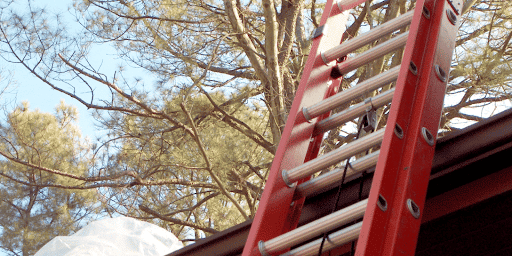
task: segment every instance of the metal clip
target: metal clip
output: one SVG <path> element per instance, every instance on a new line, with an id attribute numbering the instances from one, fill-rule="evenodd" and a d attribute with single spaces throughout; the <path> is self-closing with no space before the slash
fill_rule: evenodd
<path id="1" fill-rule="evenodd" d="M 377 123 L 376 112 L 372 103 L 372 102 L 371 98 L 366 98 L 364 102 L 365 105 L 369 104 L 370 105 L 366 108 L 366 112 L 367 113 L 362 116 L 362 129 L 367 132 L 371 132 L 371 131 L 376 129 Z"/>
<path id="2" fill-rule="evenodd" d="M 322 35 L 326 34 L 327 28 L 327 24 L 325 24 L 315 29 L 312 39 L 314 39 Z"/>
<path id="3" fill-rule="evenodd" d="M 367 112 L 362 118 L 362 129 L 367 132 L 371 132 L 371 131 L 376 129 L 377 124 L 376 115 L 376 111 L 372 109 L 368 111 Z"/>
<path id="4" fill-rule="evenodd" d="M 365 105 L 369 104 L 369 105 L 366 109 L 367 113 L 368 112 L 374 109 L 374 106 L 373 106 L 371 97 L 370 97 L 366 99 L 365 98 L 364 103 Z"/>

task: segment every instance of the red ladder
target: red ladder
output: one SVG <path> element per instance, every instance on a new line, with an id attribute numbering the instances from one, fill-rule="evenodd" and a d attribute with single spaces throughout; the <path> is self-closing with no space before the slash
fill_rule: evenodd
<path id="1" fill-rule="evenodd" d="M 322 250 L 326 251 L 358 239 L 355 255 L 414 255 L 428 183 L 436 138 L 456 35 L 462 0 L 417 0 L 415 9 L 383 24 L 359 36 L 340 44 L 349 10 L 365 0 L 328 0 L 319 27 L 315 33 L 311 49 L 265 188 L 242 255 L 317 255 L 322 241 L 321 235 L 364 217 L 362 221 L 328 235 Z M 355 175 L 376 165 L 370 197 L 296 229 L 305 197 L 325 187 L 342 181 L 343 170 L 337 169 L 310 180 L 310 175 L 380 145 L 380 150 L 351 162 L 347 177 Z M 370 109 L 376 109 L 386 105 L 393 101 L 385 128 L 376 131 L 319 157 L 319 148 L 325 132 L 363 115 Z M 335 94 L 342 80 L 337 77 L 405 46 L 402 64 L 367 80 L 349 89 Z M 329 117 L 331 110 L 396 80 L 396 87 Z M 408 26 L 409 30 L 354 57 L 338 62 L 341 58 L 363 46 L 401 29 Z M 308 243 L 302 243 L 318 238 Z"/>

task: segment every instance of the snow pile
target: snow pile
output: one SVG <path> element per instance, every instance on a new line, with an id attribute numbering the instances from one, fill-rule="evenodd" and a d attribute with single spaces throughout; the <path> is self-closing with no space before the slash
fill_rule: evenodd
<path id="1" fill-rule="evenodd" d="M 116 255 L 133 256 L 137 255 L 144 256 L 160 256 L 168 254 L 183 247 L 183 245 L 173 234 L 158 226 L 131 218 L 125 217 L 116 217 L 118 218 L 105 219 L 92 222 L 71 236 L 60 236 L 56 237 L 49 242 L 38 251 L 34 256 L 112 256 Z"/>

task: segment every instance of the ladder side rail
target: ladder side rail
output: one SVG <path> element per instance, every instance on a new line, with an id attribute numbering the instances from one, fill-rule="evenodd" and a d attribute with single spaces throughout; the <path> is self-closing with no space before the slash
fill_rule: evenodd
<path id="1" fill-rule="evenodd" d="M 339 87 L 341 79 L 333 79 L 330 75 L 334 62 L 326 65 L 321 58 L 320 51 L 332 48 L 340 44 L 348 16 L 348 12 L 341 13 L 336 4 L 333 0 L 328 0 L 320 22 L 320 30 L 323 25 L 323 34 L 313 39 L 311 48 L 301 80 L 276 152 L 266 184 L 243 251 L 243 255 L 261 255 L 258 249 L 258 241 L 268 240 L 286 232 L 295 227 L 298 221 L 302 204 L 300 202 L 292 204 L 295 187 L 290 187 L 284 183 L 280 173 L 284 169 L 291 169 L 317 156 L 312 153 L 319 146 L 320 138 L 312 138 L 315 122 L 309 122 L 305 119 L 300 110 L 304 107 L 308 107 L 327 97 Z M 312 121 L 317 121 L 323 118 L 322 116 Z M 327 36 L 326 31 L 332 29 Z"/>
<path id="2" fill-rule="evenodd" d="M 419 0 L 416 4 L 416 14 L 411 24 L 409 44 L 415 47 L 406 47 L 404 58 L 387 124 L 388 129 L 385 133 L 372 185 L 355 255 L 414 255 L 422 216 L 436 139 L 443 103 L 457 29 L 456 22 L 451 23 L 450 18 L 458 19 L 447 0 Z M 387 210 L 381 210 L 377 205 L 379 197 L 385 199 L 388 205 Z"/>

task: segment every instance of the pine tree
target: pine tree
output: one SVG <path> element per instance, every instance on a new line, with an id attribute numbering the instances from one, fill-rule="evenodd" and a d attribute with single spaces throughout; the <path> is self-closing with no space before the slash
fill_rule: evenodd
<path id="1" fill-rule="evenodd" d="M 47 12 L 28 5 L 31 9 L 26 13 L 7 8 L 2 9 L 0 27 L 2 56 L 8 60 L 23 65 L 41 81 L 93 110 L 100 125 L 108 131 L 108 136 L 99 141 L 95 151 L 95 166 L 88 174 L 72 176 L 77 183 L 60 187 L 64 189 L 85 189 L 98 188 L 107 211 L 153 220 L 183 235 L 194 229 L 197 238 L 210 234 L 251 217 L 254 213 L 269 164 L 277 146 L 309 49 L 308 38 L 316 27 L 324 4 L 320 1 L 270 1 L 200 0 L 174 1 L 76 0 L 72 8 L 84 30 L 74 34 L 64 28 L 59 16 L 50 19 Z M 507 0 L 491 1 L 470 0 L 466 6 L 458 39 L 455 59 L 447 91 L 449 100 L 441 121 L 441 131 L 457 130 L 456 120 L 478 121 L 489 115 L 476 115 L 467 109 L 509 102 L 511 90 L 511 2 Z M 353 10 L 344 38 L 349 39 L 414 8 L 415 0 L 378 0 L 366 2 Z M 124 72 L 122 68 L 111 74 L 104 74 L 90 57 L 89 45 L 112 44 L 117 51 L 115 55 L 125 63 L 142 68 L 159 79 L 151 89 L 143 80 Z M 340 91 L 402 62 L 402 51 L 396 51 L 345 76 Z M 343 145 L 355 136 L 354 131 L 340 128 L 329 132 L 322 151 L 328 151 Z M 385 124 L 388 106 L 378 110 L 380 127 Z M 366 47 L 381 43 L 390 38 L 384 38 Z M 393 83 L 383 87 L 390 90 Z M 102 90 L 110 92 L 106 94 L 97 93 Z M 378 92 L 369 92 L 368 97 Z"/>
<path id="2" fill-rule="evenodd" d="M 94 191 L 63 190 L 50 185 L 57 184 L 68 185 L 77 183 L 68 178 L 43 171 L 36 166 L 45 166 L 49 168 L 58 169 L 66 173 L 82 175 L 88 172 L 88 145 L 80 137 L 80 130 L 76 127 L 77 113 L 76 108 L 65 105 L 62 101 L 56 109 L 56 114 L 42 113 L 37 110 L 31 111 L 26 101 L 9 114 L 6 122 L 0 128 L 1 146 L 1 153 L 4 157 L 0 162 L 0 247 L 10 255 L 32 255 L 42 246 L 54 237 L 60 235 L 67 235 L 78 229 L 92 211 L 92 207 L 96 199 Z"/>

